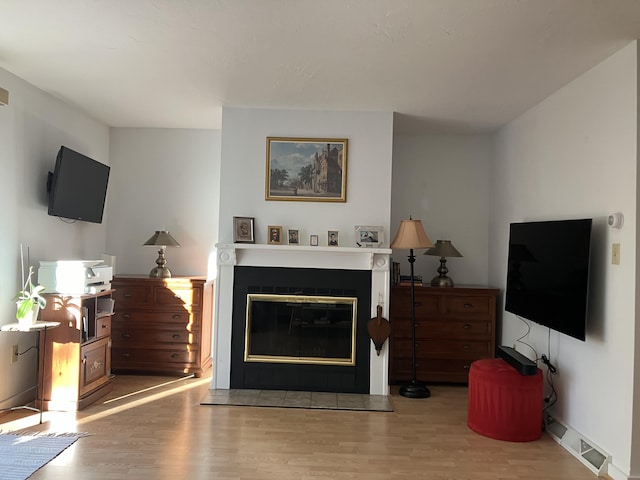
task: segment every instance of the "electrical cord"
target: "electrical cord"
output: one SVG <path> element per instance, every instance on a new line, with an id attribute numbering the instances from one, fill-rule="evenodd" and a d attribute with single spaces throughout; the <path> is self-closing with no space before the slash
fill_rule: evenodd
<path id="1" fill-rule="evenodd" d="M 538 355 L 535 349 L 529 344 L 523 341 L 522 339 L 528 336 L 531 330 L 531 325 L 523 318 L 517 315 L 515 316 L 524 323 L 527 328 L 526 332 L 515 341 L 517 343 L 524 345 L 530 349 L 534 354 L 534 358 L 538 359 Z"/>
<path id="2" fill-rule="evenodd" d="M 546 405 L 543 410 L 544 413 L 550 408 L 557 402 L 558 398 L 553 382 L 553 376 L 557 374 L 557 368 L 553 365 L 549 359 L 550 357 L 550 334 L 551 330 L 549 328 L 548 332 L 547 351 L 547 355 L 542 355 L 540 359 L 547 368 L 546 375 L 546 379 L 551 391 L 549 395 L 545 396 L 544 401 Z"/>

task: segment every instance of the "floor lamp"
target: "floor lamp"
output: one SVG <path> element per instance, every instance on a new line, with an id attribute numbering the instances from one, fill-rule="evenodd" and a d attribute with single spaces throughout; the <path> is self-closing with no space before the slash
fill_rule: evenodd
<path id="1" fill-rule="evenodd" d="M 414 263 L 415 262 L 414 249 L 426 249 L 434 247 L 433 243 L 429 238 L 424 230 L 421 220 L 414 220 L 410 218 L 409 220 L 402 220 L 398 230 L 394 239 L 390 246 L 393 249 L 409 249 L 409 254 L 408 259 L 410 266 L 410 275 L 411 281 L 410 286 L 412 337 L 412 381 L 403 385 L 399 391 L 400 395 L 410 398 L 428 398 L 430 395 L 430 391 L 424 383 L 417 380 L 416 369 L 416 329 L 415 306 Z"/>

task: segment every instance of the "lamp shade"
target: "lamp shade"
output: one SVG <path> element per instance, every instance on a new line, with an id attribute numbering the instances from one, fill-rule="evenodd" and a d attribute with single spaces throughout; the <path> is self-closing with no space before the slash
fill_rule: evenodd
<path id="1" fill-rule="evenodd" d="M 402 220 L 395 237 L 390 246 L 391 248 L 400 249 L 424 249 L 434 247 L 433 243 L 429 238 L 423 228 L 421 220 L 408 219 L 410 220 Z"/>
<path id="2" fill-rule="evenodd" d="M 428 255 L 443 257 L 464 257 L 452 244 L 450 240 L 437 240 L 435 246 L 431 248 L 423 254 Z"/>
<path id="3" fill-rule="evenodd" d="M 180 245 L 171 235 L 168 231 L 162 230 L 160 231 L 155 231 L 154 235 L 146 241 L 143 245 L 148 246 L 166 246 L 179 247 Z"/>

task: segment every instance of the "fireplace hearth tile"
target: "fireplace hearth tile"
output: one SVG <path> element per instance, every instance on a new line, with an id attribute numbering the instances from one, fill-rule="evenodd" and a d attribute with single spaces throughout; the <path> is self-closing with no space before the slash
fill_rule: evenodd
<path id="1" fill-rule="evenodd" d="M 299 408 L 344 410 L 394 412 L 390 397 L 382 395 L 351 394 L 324 392 L 291 391 L 271 390 L 219 389 L 211 389 L 202 401 L 201 405 L 253 406 L 262 407 Z"/>

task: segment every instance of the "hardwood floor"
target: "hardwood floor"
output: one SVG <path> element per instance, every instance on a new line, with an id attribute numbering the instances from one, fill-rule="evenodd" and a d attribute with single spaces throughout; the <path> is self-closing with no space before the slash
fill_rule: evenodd
<path id="1" fill-rule="evenodd" d="M 301 480 L 349 479 L 379 480 L 413 478 L 433 480 L 582 480 L 599 478 L 544 433 L 539 441 L 524 443 L 503 442 L 480 436 L 466 427 L 467 388 L 459 386 L 432 386 L 430 399 L 407 399 L 397 395 L 397 389 L 393 389 L 394 412 L 371 412 L 227 406 L 201 406 L 200 401 L 208 394 L 209 378 L 117 376 L 114 383 L 114 391 L 105 399 L 78 413 L 45 412 L 45 424 L 38 425 L 38 415 L 15 412 L 0 418 L 0 430 L 15 429 L 88 432 L 90 436 L 81 439 L 32 476 L 32 480 L 122 480 L 176 479 Z"/>

